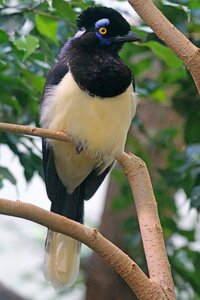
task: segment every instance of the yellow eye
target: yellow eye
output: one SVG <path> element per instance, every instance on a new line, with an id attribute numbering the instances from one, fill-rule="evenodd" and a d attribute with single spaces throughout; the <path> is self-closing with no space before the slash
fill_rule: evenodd
<path id="1" fill-rule="evenodd" d="M 102 35 L 106 35 L 107 31 L 107 28 L 103 27 L 99 28 L 98 32 Z"/>

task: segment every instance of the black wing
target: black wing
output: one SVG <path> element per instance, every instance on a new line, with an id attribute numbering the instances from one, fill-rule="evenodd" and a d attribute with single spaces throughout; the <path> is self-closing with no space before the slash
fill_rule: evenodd
<path id="1" fill-rule="evenodd" d="M 73 194 L 67 193 L 66 187 L 62 183 L 58 176 L 55 165 L 53 151 L 52 147 L 49 144 L 47 139 L 43 138 L 42 141 L 43 165 L 46 188 L 47 194 L 52 203 L 51 206 L 51 211 L 65 216 L 77 221 L 82 222 L 83 220 L 83 203 L 82 190 L 80 186 L 75 190 Z M 68 65 L 66 61 L 61 56 L 58 61 L 48 74 L 45 85 L 42 101 L 42 103 L 45 102 L 45 91 L 50 89 L 55 85 L 59 84 L 63 78 L 69 71 Z M 42 110 L 42 104 L 41 107 Z"/>
<path id="2" fill-rule="evenodd" d="M 50 146 L 47 139 L 43 139 L 42 143 L 43 157 L 43 162 L 44 174 L 46 186 L 47 194 L 52 203 L 51 210 L 56 213 L 64 215 L 72 219 L 82 222 L 83 216 L 83 199 L 87 200 L 91 198 L 97 190 L 112 167 L 108 167 L 102 174 L 98 174 L 97 170 L 93 170 L 83 182 L 80 186 L 76 188 L 72 194 L 69 194 L 59 178 L 56 169 L 54 161 L 53 150 Z M 51 88 L 51 86 L 57 85 L 63 78 L 69 70 L 67 62 L 61 57 L 56 64 L 49 73 L 46 82 L 42 102 L 45 102 L 45 90 Z"/>
<path id="3" fill-rule="evenodd" d="M 54 159 L 53 150 L 45 139 L 43 139 L 42 143 L 43 155 L 43 159 L 44 175 L 47 193 L 48 196 L 52 203 L 51 206 L 51 211 L 70 218 L 74 220 L 83 223 L 83 195 L 82 197 L 83 190 L 81 186 L 76 188 L 76 190 L 71 194 L 67 193 L 67 191 L 65 187 L 60 180 L 57 174 Z"/>

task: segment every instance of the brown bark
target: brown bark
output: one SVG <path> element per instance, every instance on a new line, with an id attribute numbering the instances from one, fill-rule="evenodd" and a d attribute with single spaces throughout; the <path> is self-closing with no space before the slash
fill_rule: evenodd
<path id="1" fill-rule="evenodd" d="M 148 171 L 144 162 L 138 157 L 132 154 L 121 153 L 117 158 L 124 170 L 129 182 L 135 201 L 145 252 L 149 269 L 150 278 L 149 279 L 134 261 L 112 243 L 104 238 L 96 229 L 91 229 L 83 225 L 51 212 L 48 212 L 36 206 L 20 202 L 9 201 L 4 199 L 0 199 L 0 213 L 3 214 L 27 219 L 45 226 L 54 231 L 62 233 L 76 239 L 85 244 L 98 253 L 127 283 L 139 299 L 144 300 L 158 300 L 175 299 L 174 289 L 169 265 L 166 253 L 155 200 Z M 60 133 L 50 132 L 44 133 L 38 128 L 31 128 L 31 134 L 36 131 L 45 137 L 51 138 L 61 139 Z M 9 131 L 16 130 L 17 126 L 23 132 L 22 127 L 14 124 L 9 124 Z M 28 132 L 27 128 L 25 128 L 24 132 Z M 150 240 L 147 236 L 151 236 Z"/>
<path id="2" fill-rule="evenodd" d="M 89 300 L 111 300 L 109 299 L 118 300 L 132 300 L 137 299 L 128 286 L 117 273 L 112 270 L 109 266 L 102 261 L 99 256 L 94 253 L 88 260 L 85 265 L 86 275 L 86 299 Z M 126 253 L 128 252 L 125 246 L 125 235 L 122 229 L 122 224 L 128 217 L 133 216 L 135 210 L 133 205 L 127 210 L 125 210 L 121 213 L 117 213 L 113 211 L 112 206 L 112 201 L 114 197 L 118 194 L 119 190 L 118 184 L 111 178 L 108 190 L 101 224 L 99 229 L 102 234 L 116 245 Z"/>
<path id="3" fill-rule="evenodd" d="M 86 284 L 87 288 L 86 295 L 86 300 L 116 299 L 125 300 L 138 299 L 131 294 L 128 286 L 124 284 L 120 277 L 114 272 L 95 254 L 93 254 L 88 261 L 86 265 Z M 119 193 L 119 185 L 113 180 L 111 180 L 108 190 L 103 214 L 99 230 L 104 235 L 122 250 L 128 253 L 124 242 L 125 234 L 119 229 L 121 224 L 131 215 L 135 215 L 135 209 L 132 205 L 129 209 L 120 213 L 114 212 L 111 207 L 113 198 Z M 159 106 L 153 103 L 145 103 L 147 104 L 139 105 L 137 111 L 139 116 L 144 123 L 145 128 L 150 132 L 154 132 L 155 133 L 164 128 L 172 126 L 176 126 L 176 128 L 181 128 L 183 124 L 183 121 L 171 107 L 167 106 Z M 151 174 L 154 183 L 159 177 L 157 170 L 159 168 L 164 168 L 166 161 L 166 150 L 159 151 L 155 148 L 149 148 L 148 150 L 154 164 L 151 170 Z M 130 134 L 137 138 L 142 144 L 146 144 L 145 138 L 143 134 L 134 127 L 131 130 Z M 176 142 L 177 146 L 181 146 L 183 143 L 181 136 Z"/>
<path id="4" fill-rule="evenodd" d="M 85 244 L 96 252 L 124 279 L 140 300 L 168 300 L 168 293 L 172 293 L 171 287 L 163 285 L 147 277 L 135 262 L 123 252 L 113 244 L 102 236 L 96 229 L 92 229 L 88 227 L 67 218 L 45 210 L 31 204 L 23 203 L 19 201 L 13 201 L 5 199 L 0 199 L 0 214 L 23 218 L 34 222 L 44 226 L 54 231 L 64 234 L 80 241 Z M 132 161 L 127 165 L 134 164 L 135 158 L 134 156 L 122 154 L 120 158 L 121 162 L 119 163 L 126 165 L 127 159 Z M 127 170 L 128 178 L 132 178 L 131 177 L 131 169 Z M 163 272 L 170 275 L 167 269 L 163 269 Z M 138 158 L 140 165 L 142 168 L 142 161 Z M 173 300 L 175 299 L 172 294 L 169 299 Z"/>
<path id="5" fill-rule="evenodd" d="M 139 296 L 143 294 L 143 290 L 150 288 L 155 295 L 162 295 L 162 289 L 157 284 L 153 282 L 146 276 L 135 262 L 118 248 L 108 240 L 103 237 L 96 229 L 90 228 L 72 220 L 62 216 L 45 210 L 34 205 L 19 201 L 13 201 L 5 199 L 0 199 L 0 214 L 23 218 L 35 222 L 48 228 L 56 232 L 59 232 L 78 240 L 92 249 L 100 255 L 115 271 L 121 275 L 123 279 L 127 282 L 131 289 L 135 291 Z M 149 298 L 145 294 L 142 299 L 146 300 Z"/>
<path id="6" fill-rule="evenodd" d="M 158 37 L 176 53 L 179 57 L 185 64 L 190 72 L 197 87 L 197 88 L 200 95 L 200 49 L 193 44 L 160 12 L 154 4 L 152 0 L 129 0 L 129 3 L 140 16 L 153 30 Z"/>
<path id="7" fill-rule="evenodd" d="M 62 141 L 70 141 L 70 135 L 66 133 L 53 130 L 49 130 L 44 128 L 40 128 L 28 126 L 14 124 L 6 123 L 0 123 L 0 131 L 4 131 L 8 132 L 19 133 L 27 135 L 40 137 L 44 137 L 52 139 L 56 139 Z"/>

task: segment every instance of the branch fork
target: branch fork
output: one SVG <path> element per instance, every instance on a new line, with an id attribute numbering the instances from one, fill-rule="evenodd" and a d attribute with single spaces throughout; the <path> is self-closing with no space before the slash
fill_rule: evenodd
<path id="1" fill-rule="evenodd" d="M 174 51 L 177 55 L 185 64 L 187 68 L 190 72 L 196 85 L 199 95 L 200 93 L 200 49 L 197 47 L 185 36 L 161 13 L 155 5 L 152 0 L 130 0 L 128 1 L 133 8 L 138 14 L 152 29 L 159 38 L 169 47 Z"/>
<path id="2" fill-rule="evenodd" d="M 130 153 L 121 153 L 117 158 L 124 170 L 129 181 L 134 198 L 140 226 L 150 277 L 149 279 L 136 263 L 129 257 L 113 244 L 102 236 L 97 229 L 93 229 L 69 219 L 51 212 L 46 211 L 36 206 L 18 201 L 9 201 L 4 199 L 0 199 L 0 214 L 8 215 L 26 219 L 42 225 L 54 231 L 62 233 L 76 239 L 85 244 L 99 254 L 127 283 L 140 300 L 168 300 L 166 299 L 174 300 L 175 296 L 170 266 L 169 265 L 162 235 L 162 231 L 158 215 L 156 203 L 148 171 L 144 162 L 138 157 Z M 5 131 L 19 133 L 65 141 L 69 141 L 68 135 L 62 132 L 58 132 L 40 128 L 4 123 L 0 123 L 0 131 Z"/>
<path id="3" fill-rule="evenodd" d="M 134 198 L 140 226 L 141 232 L 150 278 L 147 277 L 137 264 L 118 248 L 109 241 L 104 238 L 96 229 L 91 229 L 83 225 L 30 204 L 0 199 L 0 214 L 15 216 L 33 221 L 54 230 L 70 236 L 86 244 L 100 255 L 111 266 L 121 275 L 140 300 L 176 300 L 171 273 L 171 269 L 167 257 L 157 207 L 149 174 L 145 164 L 140 158 L 130 153 L 121 153 L 117 158 L 122 166 L 129 181 Z M 200 94 L 200 49 L 193 44 L 176 28 L 165 17 L 157 8 L 154 4 L 152 0 L 129 0 L 130 4 L 135 10 L 155 32 L 160 39 L 166 43 L 179 57 L 184 62 L 191 74 Z M 30 135 L 55 139 L 63 141 L 70 141 L 70 136 L 62 132 L 52 131 L 45 129 L 10 124 L 0 123 L 0 131 L 6 131 L 26 134 Z"/>

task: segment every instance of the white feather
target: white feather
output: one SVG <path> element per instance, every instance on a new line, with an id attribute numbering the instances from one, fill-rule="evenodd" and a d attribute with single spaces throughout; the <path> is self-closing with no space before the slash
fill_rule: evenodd
<path id="1" fill-rule="evenodd" d="M 93 169 L 98 167 L 101 172 L 115 160 L 115 158 L 124 148 L 128 130 L 132 119 L 135 113 L 137 101 L 131 85 L 127 89 L 124 93 L 116 97 L 103 99 L 96 97 L 92 97 L 88 94 L 80 89 L 73 78 L 72 74 L 68 72 L 57 86 L 53 87 L 45 92 L 45 100 L 42 108 L 41 123 L 43 127 L 56 130 L 68 132 L 73 139 L 75 144 L 81 143 L 85 148 L 78 155 L 73 143 L 50 140 L 49 141 L 53 148 L 55 163 L 57 172 L 60 179 L 69 192 L 72 192 L 88 175 Z M 44 273 L 47 280 L 49 280 L 56 289 L 60 289 L 73 284 L 78 274 L 80 256 L 79 258 L 80 243 L 72 239 L 61 234 L 49 231 L 46 244 L 46 250 L 44 266 Z"/>
<path id="2" fill-rule="evenodd" d="M 80 242 L 77 241 L 60 233 L 54 232 L 49 229 L 47 237 L 45 251 L 45 256 L 43 268 L 43 272 L 46 279 L 48 281 L 53 285 L 55 289 L 59 290 L 72 285 L 76 281 L 78 274 L 79 270 L 80 258 Z"/>
<path id="3" fill-rule="evenodd" d="M 85 148 L 78 156 L 73 144 L 53 140 L 49 141 L 53 145 L 56 168 L 59 176 L 63 183 L 68 189 L 68 191 L 73 191 L 88 175 L 95 167 L 99 167 L 103 170 L 113 162 L 118 154 L 124 150 L 127 133 L 136 109 L 137 98 L 133 90 L 131 84 L 124 93 L 118 96 L 104 99 L 96 97 L 92 97 L 88 94 L 80 89 L 73 78 L 72 74 L 69 71 L 58 85 L 46 92 L 45 97 L 45 101 L 42 108 L 41 121 L 42 126 L 51 129 L 69 132 L 75 143 L 81 142 Z"/>

